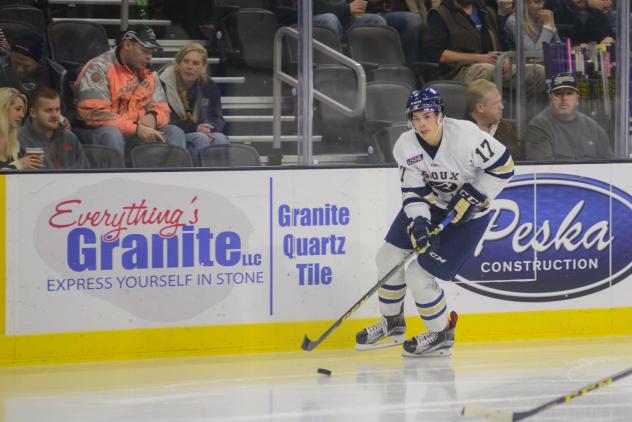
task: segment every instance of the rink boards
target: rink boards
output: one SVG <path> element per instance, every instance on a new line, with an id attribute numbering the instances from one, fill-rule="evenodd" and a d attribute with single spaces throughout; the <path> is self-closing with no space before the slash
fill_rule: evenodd
<path id="1" fill-rule="evenodd" d="M 323 168 L 238 171 L 13 175 L 0 176 L 0 206 L 5 212 L 0 227 L 0 365 L 204 354 L 224 354 L 298 350 L 304 333 L 315 339 L 376 283 L 374 256 L 401 200 L 396 168 L 327 169 Z M 440 282 L 448 298 L 449 307 L 459 312 L 458 341 L 522 339 L 629 334 L 632 329 L 632 166 L 622 164 L 519 166 L 515 178 L 494 203 L 490 227 L 455 282 Z M 378 316 L 377 297 L 370 299 L 320 347 L 350 347 L 356 330 Z M 410 297 L 406 298 L 410 335 L 422 329 Z"/>

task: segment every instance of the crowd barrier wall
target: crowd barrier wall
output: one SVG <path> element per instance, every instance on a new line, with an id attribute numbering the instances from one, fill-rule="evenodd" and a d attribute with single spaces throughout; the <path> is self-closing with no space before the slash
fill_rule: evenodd
<path id="1" fill-rule="evenodd" d="M 266 169 L 246 171 L 53 174 L 15 174 L 0 176 L 0 209 L 5 210 L 0 229 L 0 366 L 42 363 L 299 350 L 304 333 L 316 338 L 377 282 L 374 256 L 400 204 L 397 168 L 368 168 Z M 457 341 L 476 341 L 632 334 L 632 166 L 628 163 L 579 165 L 518 166 L 515 178 L 494 203 L 491 223 L 476 252 L 453 282 L 439 281 L 447 295 L 449 307 L 460 312 Z M 373 297 L 319 347 L 323 348 L 352 347 L 355 331 L 378 316 L 377 298 Z M 406 305 L 410 334 L 423 329 L 409 296 Z"/>

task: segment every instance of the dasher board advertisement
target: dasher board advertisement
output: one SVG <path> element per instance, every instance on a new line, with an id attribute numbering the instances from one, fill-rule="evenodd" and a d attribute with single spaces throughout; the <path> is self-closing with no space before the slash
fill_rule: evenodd
<path id="1" fill-rule="evenodd" d="M 336 319 L 377 281 L 374 257 L 401 201 L 396 168 L 364 168 L 360 169 L 293 169 L 250 171 L 150 173 L 20 175 L 7 178 L 7 230 L 6 335 L 129 329 Z M 630 279 L 632 256 L 632 189 L 629 164 L 602 165 L 520 166 L 514 179 L 492 204 L 492 220 L 473 257 L 467 261 L 454 282 L 441 282 L 451 306 L 463 313 L 507 312 L 632 306 Z M 361 308 L 353 317 L 377 317 L 377 298 Z M 414 306 L 407 302 L 407 313 L 414 314 Z"/>

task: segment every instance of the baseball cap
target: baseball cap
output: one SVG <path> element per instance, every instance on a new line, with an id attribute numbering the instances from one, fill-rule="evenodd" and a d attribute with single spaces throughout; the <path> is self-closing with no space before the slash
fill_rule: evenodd
<path id="1" fill-rule="evenodd" d="M 37 62 L 41 60 L 43 54 L 44 40 L 42 36 L 34 32 L 28 32 L 15 39 L 12 47 L 12 51 L 28 57 Z"/>
<path id="2" fill-rule="evenodd" d="M 554 76 L 551 82 L 549 91 L 550 93 L 556 90 L 563 88 L 568 88 L 572 89 L 576 91 L 577 89 L 577 83 L 575 78 L 572 73 L 559 73 Z"/>
<path id="3" fill-rule="evenodd" d="M 133 40 L 141 44 L 141 46 L 155 50 L 159 52 L 162 51 L 162 47 L 160 45 L 157 41 L 156 36 L 154 30 L 150 27 L 146 25 L 139 24 L 128 27 L 128 29 L 124 31 L 119 41 L 128 40 Z"/>

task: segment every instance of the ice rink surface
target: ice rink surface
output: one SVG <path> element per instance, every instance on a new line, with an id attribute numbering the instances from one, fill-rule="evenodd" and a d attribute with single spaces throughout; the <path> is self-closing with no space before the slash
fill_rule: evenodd
<path id="1" fill-rule="evenodd" d="M 269 354 L 221 356 L 82 364 L 35 366 L 0 369 L 0 420 L 7 422 L 132 421 L 136 422 L 193 421 L 343 421 L 347 422 L 392 421 L 468 421 L 459 414 L 463 405 L 477 403 L 503 410 L 524 411 L 632 366 L 632 336 L 492 343 L 457 343 L 452 358 L 401 358 L 399 347 L 366 352 L 348 350 L 319 350 Z M 526 421 L 632 421 L 632 375 L 586 395 L 526 419 Z M 318 367 L 332 370 L 332 376 L 317 374 Z"/>

